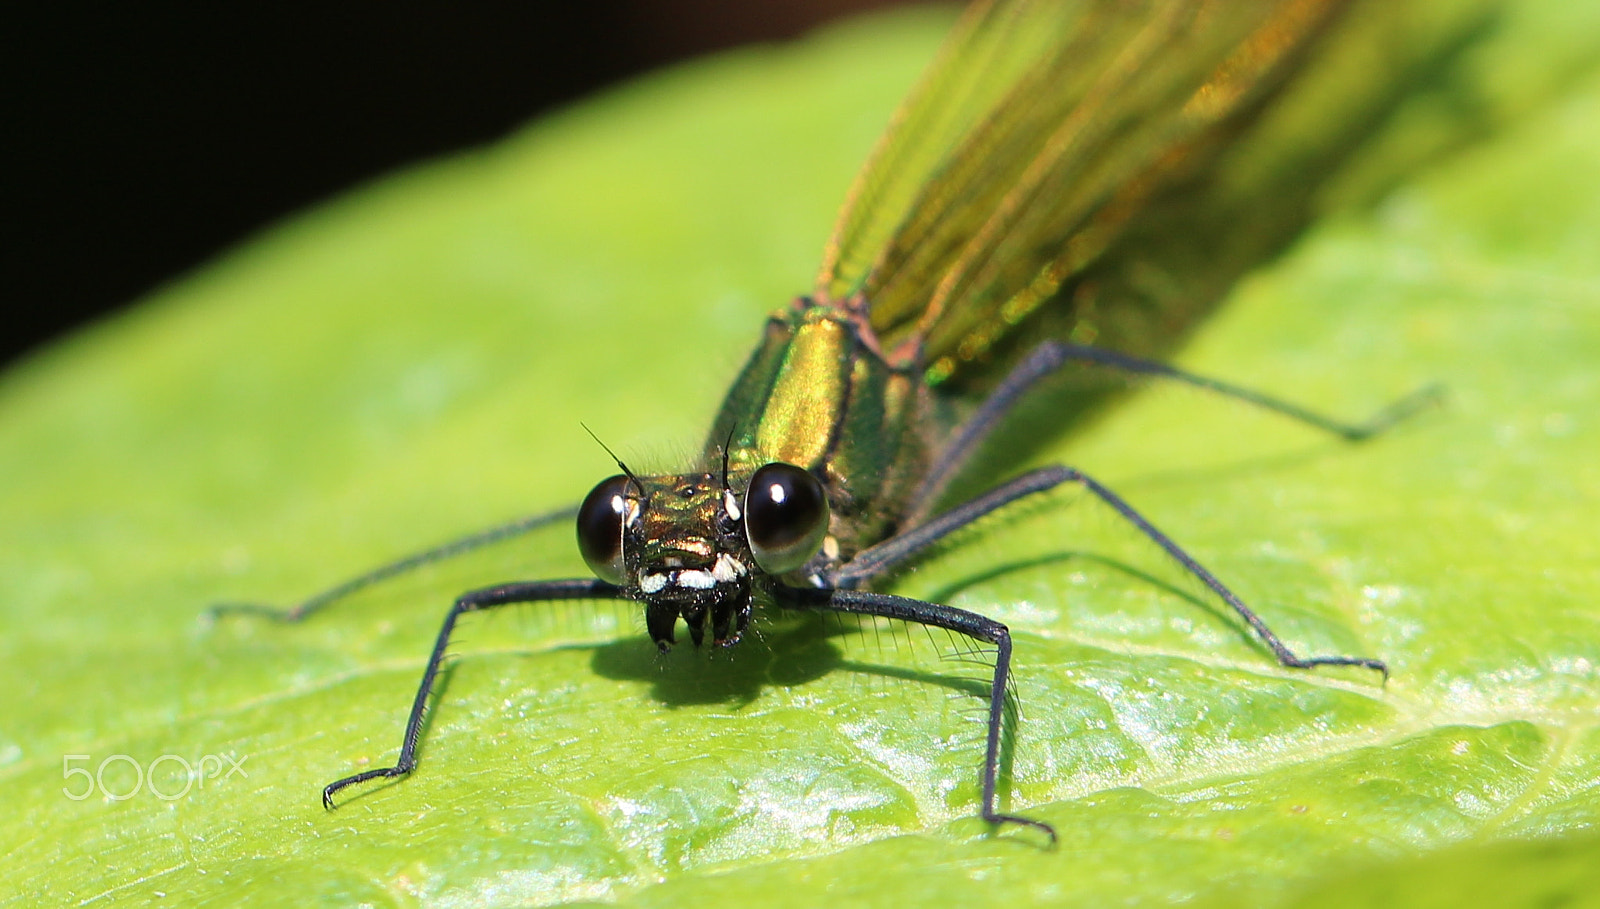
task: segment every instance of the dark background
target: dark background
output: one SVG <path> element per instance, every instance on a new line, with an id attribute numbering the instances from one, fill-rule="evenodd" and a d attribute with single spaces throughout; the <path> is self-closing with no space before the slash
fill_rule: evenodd
<path id="1" fill-rule="evenodd" d="M 0 334 L 0 365 L 188 270 L 280 216 L 410 161 L 493 140 L 536 114 L 648 69 L 737 44 L 794 37 L 825 21 L 896 0 L 605 0 L 591 3 L 338 0 L 331 3 L 21 3 L 8 9 L 0 36 L 0 84 L 4 93 L 0 273 L 4 282 L 4 330 Z"/>

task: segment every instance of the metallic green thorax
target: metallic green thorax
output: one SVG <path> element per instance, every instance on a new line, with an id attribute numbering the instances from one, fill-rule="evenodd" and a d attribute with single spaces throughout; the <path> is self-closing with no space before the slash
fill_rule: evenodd
<path id="1" fill-rule="evenodd" d="M 763 464 L 778 460 L 807 469 L 823 481 L 832 511 L 831 534 L 845 560 L 859 550 L 886 537 L 901 516 L 927 459 L 926 443 L 919 431 L 926 402 L 919 371 L 895 370 L 883 359 L 869 326 L 854 313 L 802 299 L 768 319 L 762 340 L 724 400 L 706 444 L 705 464 L 719 464 L 726 445 L 730 476 L 745 476 Z"/>

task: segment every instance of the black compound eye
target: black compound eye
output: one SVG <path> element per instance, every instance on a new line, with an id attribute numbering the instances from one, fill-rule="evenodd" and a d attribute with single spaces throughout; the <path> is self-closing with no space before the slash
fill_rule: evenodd
<path id="1" fill-rule="evenodd" d="M 623 556 L 623 537 L 624 517 L 629 506 L 627 495 L 630 481 L 626 476 L 618 475 L 602 481 L 586 497 L 577 514 L 576 526 L 578 545 L 586 563 L 598 578 L 611 584 L 622 585 L 627 580 Z"/>
<path id="2" fill-rule="evenodd" d="M 812 474 L 796 466 L 774 461 L 755 470 L 745 495 L 744 516 L 747 538 L 758 565 L 769 574 L 781 574 L 801 568 L 818 550 L 829 528 L 829 508 L 823 486 Z"/>

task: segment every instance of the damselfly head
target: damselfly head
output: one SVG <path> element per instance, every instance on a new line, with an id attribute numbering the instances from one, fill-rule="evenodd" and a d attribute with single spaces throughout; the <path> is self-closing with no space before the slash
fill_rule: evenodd
<path id="1" fill-rule="evenodd" d="M 676 620 L 683 618 L 697 647 L 709 632 L 713 643 L 724 647 L 737 643 L 750 622 L 753 588 L 806 565 L 818 552 L 829 527 L 829 508 L 822 484 L 807 471 L 789 464 L 771 462 L 753 471 L 746 482 L 710 473 L 653 477 L 613 476 L 598 484 L 579 507 L 576 532 L 583 558 L 597 577 L 626 590 L 646 603 L 646 623 L 651 639 L 665 652 L 675 642 Z"/>
<path id="2" fill-rule="evenodd" d="M 622 587 L 646 604 L 646 624 L 652 640 L 665 652 L 675 641 L 676 620 L 683 617 L 695 646 L 700 646 L 709 631 L 712 642 L 725 647 L 737 643 L 748 624 L 751 608 L 750 556 L 736 502 L 719 478 L 709 474 L 648 477 L 613 476 L 599 483 L 581 505 L 576 523 L 579 546 L 589 567 L 601 579 Z"/>

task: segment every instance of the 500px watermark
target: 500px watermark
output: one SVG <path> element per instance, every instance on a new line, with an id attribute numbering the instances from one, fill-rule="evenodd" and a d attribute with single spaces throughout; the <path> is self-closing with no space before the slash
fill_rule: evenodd
<path id="1" fill-rule="evenodd" d="M 203 789 L 207 781 L 225 780 L 237 774 L 248 779 L 243 766 L 248 757 L 237 758 L 230 752 L 222 755 L 206 754 L 192 762 L 179 755 L 165 753 L 144 765 L 130 755 L 116 754 L 105 757 L 93 772 L 86 766 L 94 759 L 88 754 L 68 754 L 63 756 L 63 779 L 70 782 L 62 790 L 67 799 L 84 800 L 96 794 L 113 801 L 128 800 L 146 789 L 157 798 L 170 801 L 186 797 L 194 787 Z M 81 777 L 81 788 L 74 790 L 75 778 Z"/>

